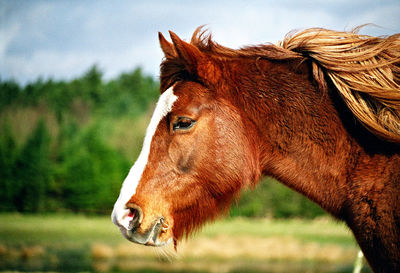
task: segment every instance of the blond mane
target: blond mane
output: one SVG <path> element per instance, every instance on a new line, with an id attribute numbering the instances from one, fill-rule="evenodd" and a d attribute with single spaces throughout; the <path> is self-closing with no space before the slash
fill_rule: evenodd
<path id="1" fill-rule="evenodd" d="M 357 34 L 358 28 L 351 32 L 340 32 L 318 28 L 313 28 L 298 32 L 289 33 L 278 45 L 282 48 L 296 52 L 312 60 L 314 76 L 322 88 L 326 88 L 326 83 L 322 76 L 326 73 L 336 87 L 355 116 L 373 133 L 389 141 L 400 143 L 400 34 L 384 37 L 375 37 Z"/>

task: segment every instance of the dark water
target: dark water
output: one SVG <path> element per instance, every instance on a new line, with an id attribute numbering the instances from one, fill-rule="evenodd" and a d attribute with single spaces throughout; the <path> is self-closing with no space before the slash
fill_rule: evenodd
<path id="1" fill-rule="evenodd" d="M 143 273 L 158 272 L 176 272 L 195 273 L 203 272 L 254 273 L 290 273 L 350 273 L 354 269 L 352 264 L 339 265 L 337 264 L 306 261 L 302 262 L 284 261 L 271 261 L 227 260 L 206 261 L 202 260 L 196 261 L 183 261 L 177 260 L 172 262 L 161 258 L 157 259 L 151 258 L 146 259 L 142 257 L 138 258 L 133 257 L 120 259 L 116 258 L 112 258 L 96 259 L 91 256 L 89 247 L 78 249 L 46 249 L 46 251 L 39 249 L 28 249 L 10 250 L 7 252 L 0 252 L 0 271 L 35 272 L 135 272 Z M 371 272 L 365 266 L 362 272 Z"/>

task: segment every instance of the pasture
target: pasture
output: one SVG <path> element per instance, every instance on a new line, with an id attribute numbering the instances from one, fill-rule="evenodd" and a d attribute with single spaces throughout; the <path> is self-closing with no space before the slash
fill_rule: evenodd
<path id="1" fill-rule="evenodd" d="M 263 272 L 351 272 L 357 254 L 358 248 L 350 232 L 343 224 L 326 217 L 312 220 L 288 219 L 284 220 L 270 219 L 227 218 L 213 224 L 209 224 L 192 238 L 178 245 L 178 252 L 174 251 L 172 246 L 161 248 L 147 247 L 130 243 L 123 238 L 107 216 L 90 216 L 70 214 L 56 214 L 36 215 L 14 214 L 0 214 L 0 271 L 59 272 Z M 370 272 L 364 264 L 364 272 Z"/>

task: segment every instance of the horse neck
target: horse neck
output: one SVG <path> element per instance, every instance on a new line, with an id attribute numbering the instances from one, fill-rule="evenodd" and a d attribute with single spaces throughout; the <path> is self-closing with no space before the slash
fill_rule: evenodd
<path id="1" fill-rule="evenodd" d="M 338 216 L 345 200 L 346 178 L 351 167 L 350 161 L 359 154 L 352 141 L 342 124 L 338 113 L 329 95 L 321 93 L 311 82 L 307 64 L 294 69 L 288 64 L 264 61 L 256 64 L 247 64 L 247 69 L 251 74 L 232 73 L 240 78 L 233 81 L 247 84 L 241 84 L 235 97 L 239 108 L 243 110 L 243 115 L 257 125 L 259 147 L 262 172 L 266 175 L 273 176 L 283 183 L 306 196 L 319 204 L 334 215 Z M 251 77 L 253 79 L 244 81 L 243 76 L 247 79 Z M 240 67 L 245 67 L 244 63 Z"/>

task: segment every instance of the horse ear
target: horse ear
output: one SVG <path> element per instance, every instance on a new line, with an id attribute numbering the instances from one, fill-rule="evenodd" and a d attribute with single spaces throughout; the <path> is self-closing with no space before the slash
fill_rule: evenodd
<path id="1" fill-rule="evenodd" d="M 164 54 L 167 59 L 173 59 L 173 58 L 177 57 L 177 54 L 172 43 L 168 42 L 164 37 L 160 31 L 159 34 L 159 40 L 160 46 Z"/>
<path id="2" fill-rule="evenodd" d="M 178 56 L 185 66 L 186 69 L 190 74 L 202 76 L 197 73 L 202 62 L 206 60 L 206 56 L 199 49 L 193 45 L 183 41 L 173 32 L 169 31 L 172 41 Z"/>

